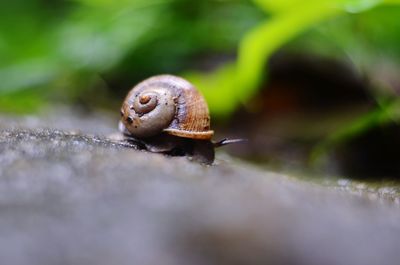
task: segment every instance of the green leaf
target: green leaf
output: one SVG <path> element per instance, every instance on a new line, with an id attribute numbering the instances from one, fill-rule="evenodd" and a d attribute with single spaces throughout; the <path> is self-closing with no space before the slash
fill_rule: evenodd
<path id="1" fill-rule="evenodd" d="M 390 4 L 399 4 L 400 0 L 329 0 L 323 1 L 311 0 L 306 2 L 298 0 L 284 0 L 280 1 L 266 0 L 253 0 L 260 8 L 273 15 L 257 26 L 248 32 L 241 41 L 239 45 L 237 61 L 229 63 L 220 67 L 212 73 L 192 73 L 189 76 L 195 84 L 205 95 L 212 103 L 214 98 L 221 96 L 223 91 L 230 91 L 225 96 L 224 100 L 217 105 L 210 104 L 210 109 L 213 114 L 217 116 L 226 116 L 239 104 L 244 103 L 255 94 L 261 82 L 265 77 L 265 66 L 268 59 L 274 52 L 298 36 L 314 27 L 322 22 L 347 13 L 354 13 L 367 11 L 383 3 Z"/>

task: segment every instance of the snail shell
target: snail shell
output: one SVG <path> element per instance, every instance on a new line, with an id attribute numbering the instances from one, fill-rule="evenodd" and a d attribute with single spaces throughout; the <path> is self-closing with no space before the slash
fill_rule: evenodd
<path id="1" fill-rule="evenodd" d="M 190 83 L 182 78 L 170 75 L 158 75 L 145 80 L 135 86 L 128 94 L 123 103 L 121 110 L 121 121 L 124 126 L 123 130 L 128 132 L 131 136 L 139 138 L 145 138 L 157 135 L 163 132 L 175 136 L 193 139 L 205 140 L 209 140 L 213 137 L 213 132 L 210 128 L 210 119 L 208 107 L 206 101 L 197 89 Z"/>

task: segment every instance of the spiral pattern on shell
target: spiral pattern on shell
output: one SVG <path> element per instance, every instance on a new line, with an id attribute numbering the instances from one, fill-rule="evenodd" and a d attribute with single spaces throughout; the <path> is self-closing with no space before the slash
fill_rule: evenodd
<path id="1" fill-rule="evenodd" d="M 128 94 L 123 103 L 121 110 L 121 121 L 125 128 L 132 136 L 140 138 L 150 137 L 165 132 L 172 135 L 195 139 L 211 139 L 213 132 L 210 128 L 210 120 L 208 108 L 206 101 L 196 88 L 190 83 L 182 78 L 170 75 L 162 75 L 152 77 L 143 81 L 134 87 Z"/>

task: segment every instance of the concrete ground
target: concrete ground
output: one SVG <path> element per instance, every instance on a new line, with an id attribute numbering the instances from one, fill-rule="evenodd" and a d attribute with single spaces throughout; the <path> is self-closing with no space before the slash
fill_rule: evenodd
<path id="1" fill-rule="evenodd" d="M 3 117 L 0 121 L 0 264 L 171 264 L 340 264 L 365 265 L 400 264 L 400 208 L 393 200 L 375 199 L 307 182 L 303 182 L 287 176 L 259 169 L 243 162 L 230 159 L 218 159 L 214 166 L 204 166 L 190 161 L 184 157 L 169 157 L 137 150 L 125 143 L 110 140 L 106 135 L 114 130 L 112 126 L 98 118 L 53 121 L 34 118 L 17 120 Z M 74 124 L 82 130 L 73 130 Z"/>

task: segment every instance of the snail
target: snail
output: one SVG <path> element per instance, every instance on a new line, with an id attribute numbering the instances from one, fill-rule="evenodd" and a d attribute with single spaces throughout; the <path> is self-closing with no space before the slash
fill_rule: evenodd
<path id="1" fill-rule="evenodd" d="M 151 152 L 162 153 L 177 156 L 188 156 L 202 163 L 209 164 L 213 163 L 215 155 L 214 148 L 232 143 L 241 142 L 241 139 L 231 140 L 224 139 L 218 142 L 211 142 L 214 131 L 210 129 L 210 118 L 208 106 L 204 98 L 201 94 L 191 83 L 184 79 L 173 75 L 158 75 L 147 79 L 139 83 L 130 90 L 122 104 L 120 115 L 119 129 L 129 141 L 135 141 L 141 148 Z"/>

